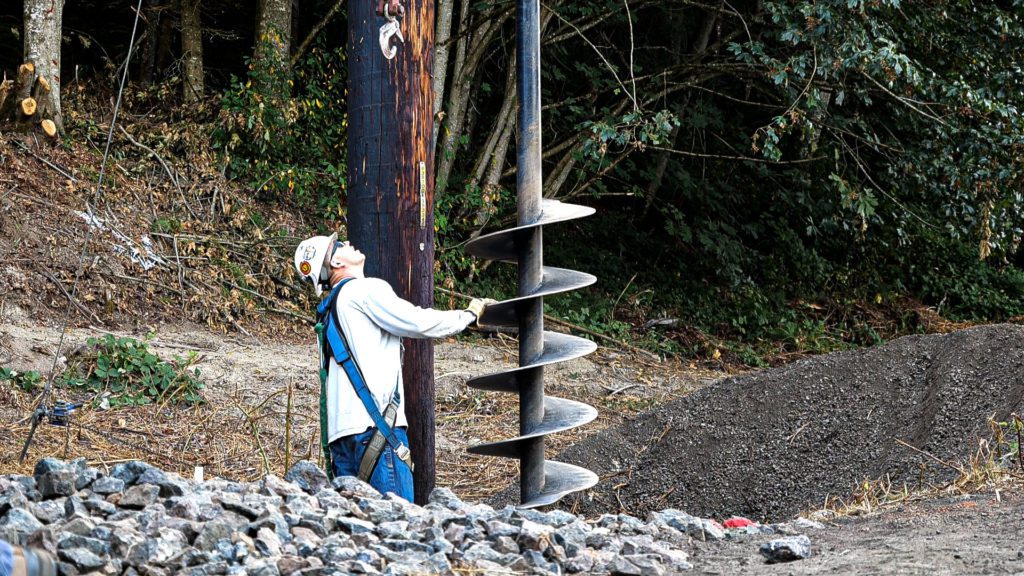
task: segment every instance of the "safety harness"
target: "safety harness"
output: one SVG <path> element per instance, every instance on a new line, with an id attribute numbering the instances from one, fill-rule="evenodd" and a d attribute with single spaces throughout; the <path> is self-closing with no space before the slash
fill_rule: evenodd
<path id="1" fill-rule="evenodd" d="M 358 477 L 368 482 L 386 445 L 390 445 L 398 457 L 412 469 L 413 464 L 409 448 L 398 439 L 393 430 L 401 400 L 401 390 L 398 382 L 387 407 L 382 415 L 351 352 L 351 348 L 341 327 L 336 311 L 336 302 L 341 289 L 351 278 L 345 278 L 333 288 L 329 296 L 318 307 L 316 329 L 321 359 L 320 377 L 321 383 L 320 407 L 321 441 L 329 476 L 333 477 L 334 469 L 330 451 L 327 412 L 327 378 L 331 357 L 342 367 L 355 391 L 375 425 L 376 430 L 369 443 L 360 462 Z"/>

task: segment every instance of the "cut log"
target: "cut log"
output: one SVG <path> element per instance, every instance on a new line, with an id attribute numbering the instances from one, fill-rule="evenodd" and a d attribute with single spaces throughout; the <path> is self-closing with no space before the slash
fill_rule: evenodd
<path id="1" fill-rule="evenodd" d="M 34 73 L 35 67 L 31 62 L 27 62 L 19 67 L 17 80 L 15 85 L 17 99 L 18 103 L 27 98 L 31 97 L 32 89 L 35 77 Z"/>
<path id="2" fill-rule="evenodd" d="M 0 82 L 0 110 L 3 110 L 5 102 L 8 96 L 13 87 L 13 81 L 6 78 L 6 73 L 2 82 Z"/>
<path id="3" fill-rule="evenodd" d="M 22 113 L 25 117 L 30 117 L 34 115 L 37 108 L 37 104 L 35 99 L 30 97 L 22 100 L 20 104 L 20 108 Z"/>
<path id="4" fill-rule="evenodd" d="M 36 82 L 32 92 L 32 97 L 36 102 L 37 106 L 36 115 L 40 118 L 50 118 L 50 112 L 49 107 L 50 99 L 50 83 L 42 76 L 36 77 Z"/>
<path id="5" fill-rule="evenodd" d="M 17 77 L 12 81 L 4 76 L 0 84 L 0 122 L 13 122 L 15 129 L 23 131 L 28 130 L 40 130 L 50 137 L 58 136 L 62 133 L 60 120 L 52 101 L 58 88 L 47 77 L 35 75 L 40 69 L 31 62 L 26 62 L 18 67 Z"/>

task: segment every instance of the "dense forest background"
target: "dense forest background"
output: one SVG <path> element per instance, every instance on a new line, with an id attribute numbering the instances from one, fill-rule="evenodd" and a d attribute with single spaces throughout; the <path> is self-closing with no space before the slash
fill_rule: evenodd
<path id="1" fill-rule="evenodd" d="M 762 0 L 551 0 L 543 3 L 545 196 L 597 207 L 598 214 L 546 234 L 546 262 L 597 274 L 598 285 L 547 301 L 550 313 L 580 327 L 664 353 L 757 364 L 800 353 L 876 343 L 895 335 L 929 329 L 923 313 L 959 320 L 996 322 L 1024 314 L 1024 252 L 1021 248 L 1024 195 L 1024 1 Z M 231 186 L 252 203 L 245 222 L 225 217 L 224 226 L 248 226 L 270 236 L 329 231 L 345 224 L 346 2 L 331 0 L 144 0 L 124 95 L 124 123 L 181 176 Z M 436 284 L 445 290 L 495 296 L 509 293 L 515 282 L 508 269 L 467 258 L 460 248 L 473 234 L 508 224 L 515 215 L 514 3 L 502 0 L 436 0 Z M 77 1 L 62 6 L 60 71 L 63 147 L 88 141 L 97 168 L 133 29 L 135 1 Z M 26 58 L 23 3 L 0 5 L 0 70 L 13 77 Z M 171 234 L 205 218 L 182 206 L 150 216 L 149 228 Z M 272 211 L 299 213 L 304 230 L 275 228 Z M 288 297 L 287 281 L 277 280 L 276 296 Z M 291 262 L 284 241 L 276 257 Z"/>

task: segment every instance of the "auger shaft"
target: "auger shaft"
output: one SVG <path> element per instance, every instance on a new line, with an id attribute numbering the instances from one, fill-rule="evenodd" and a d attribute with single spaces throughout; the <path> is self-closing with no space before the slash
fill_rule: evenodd
<path id="1" fill-rule="evenodd" d="M 542 165 L 540 52 L 540 0 L 517 0 L 517 94 L 518 98 L 517 187 L 518 223 L 524 226 L 540 219 L 543 180 Z M 519 350 L 520 366 L 531 365 L 543 352 L 543 297 L 524 301 L 519 308 Z M 517 254 L 519 275 L 518 295 L 523 296 L 535 293 L 543 282 L 542 227 L 536 227 L 527 232 Z M 544 395 L 543 366 L 529 370 L 519 394 L 520 404 L 520 434 L 525 435 L 535 429 L 544 417 Z M 522 452 L 520 485 L 522 502 L 529 501 L 541 492 L 544 483 L 545 437 L 540 436 L 529 441 Z"/>

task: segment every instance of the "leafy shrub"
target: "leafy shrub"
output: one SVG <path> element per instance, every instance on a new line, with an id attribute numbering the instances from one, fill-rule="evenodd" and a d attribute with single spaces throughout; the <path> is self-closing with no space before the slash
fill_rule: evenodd
<path id="1" fill-rule="evenodd" d="M 330 50 L 317 44 L 292 70 L 277 50 L 264 50 L 265 57 L 249 61 L 247 78 L 242 79 L 232 76 L 231 85 L 224 93 L 219 118 L 212 136 L 214 148 L 219 149 L 227 176 L 245 182 L 264 198 L 280 199 L 300 207 L 317 210 L 338 217 L 345 187 L 345 145 L 347 130 L 345 105 L 346 66 L 344 48 Z"/>
<path id="2" fill-rule="evenodd" d="M 139 405 L 168 400 L 198 403 L 204 401 L 199 391 L 203 388 L 199 369 L 190 367 L 196 362 L 196 352 L 190 352 L 186 359 L 176 355 L 169 361 L 164 361 L 151 351 L 147 343 L 132 338 L 107 335 L 101 338 L 88 338 L 86 351 L 74 358 L 61 379 L 62 385 L 100 395 L 105 395 L 112 406 Z"/>
<path id="3" fill-rule="evenodd" d="M 43 378 L 38 371 L 33 371 L 19 372 L 6 367 L 0 367 L 0 381 L 8 380 L 15 386 L 21 390 L 27 392 L 33 392 L 43 383 Z"/>
<path id="4" fill-rule="evenodd" d="M 65 372 L 55 379 L 54 385 L 80 390 L 95 395 L 94 404 L 105 398 L 111 406 L 141 405 L 162 401 L 179 401 L 189 403 L 200 403 L 204 401 L 200 392 L 203 388 L 199 369 L 192 367 L 196 360 L 196 352 L 190 352 L 185 358 L 176 355 L 169 361 L 162 360 L 151 350 L 146 342 L 131 338 L 108 335 L 100 338 L 88 338 L 84 351 L 74 356 Z M 19 372 L 6 367 L 0 367 L 0 381 L 8 380 L 24 392 L 35 392 L 41 388 L 46 379 L 37 371 Z"/>

